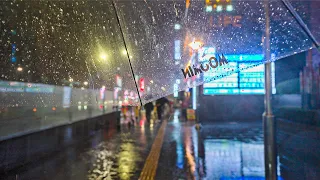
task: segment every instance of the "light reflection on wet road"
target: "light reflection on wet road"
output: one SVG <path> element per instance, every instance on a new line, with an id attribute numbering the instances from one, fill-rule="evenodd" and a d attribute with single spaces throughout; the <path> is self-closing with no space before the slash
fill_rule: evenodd
<path id="1" fill-rule="evenodd" d="M 177 111 L 168 122 L 166 127 L 155 179 L 193 179 L 216 180 L 241 180 L 245 179 L 252 180 L 264 180 L 264 153 L 262 123 L 237 123 L 233 122 L 225 123 L 206 124 L 200 132 L 196 131 L 192 121 L 183 122 L 179 120 Z M 42 161 L 30 164 L 11 172 L 8 177 L 1 177 L 0 179 L 17 179 L 30 179 L 77 180 L 87 179 L 91 180 L 102 179 L 138 179 L 157 133 L 160 124 L 144 125 L 144 119 L 135 126 L 128 127 L 124 126 L 120 133 L 113 129 L 97 131 L 91 138 L 66 149 L 57 154 Z M 316 153 L 320 146 L 320 134 L 311 130 L 300 130 L 295 124 L 292 128 L 286 125 L 278 128 L 277 132 L 279 155 L 278 175 L 287 180 L 305 179 L 316 180 L 320 178 L 320 156 Z"/>
<path id="2" fill-rule="evenodd" d="M 248 177 L 249 178 L 264 178 L 264 150 L 261 123 L 242 124 L 234 123 L 213 124 L 204 126 L 202 130 L 198 133 L 195 129 L 192 122 L 179 122 L 177 114 L 167 126 L 167 131 L 164 142 L 158 168 L 156 179 L 204 179 L 213 180 Z"/>
<path id="3" fill-rule="evenodd" d="M 41 161 L 35 162 L 26 166 L 12 171 L 5 177 L 0 177 L 0 179 L 13 180 L 29 179 L 36 180 L 36 179 L 43 180 L 72 180 L 74 179 L 79 180 L 120 179 L 124 180 L 133 179 L 138 179 L 138 178 L 157 132 L 160 123 L 145 124 L 145 120 L 144 118 L 134 126 L 122 126 L 121 133 L 114 129 L 102 130 L 96 131 L 92 137 L 62 151 Z"/>

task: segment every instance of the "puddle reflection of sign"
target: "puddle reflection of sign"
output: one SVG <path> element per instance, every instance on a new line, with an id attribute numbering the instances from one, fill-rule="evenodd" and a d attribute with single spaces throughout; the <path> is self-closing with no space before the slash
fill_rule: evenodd
<path id="1" fill-rule="evenodd" d="M 195 118 L 195 110 L 193 109 L 187 109 L 187 119 L 190 120 L 195 120 L 196 116 Z"/>

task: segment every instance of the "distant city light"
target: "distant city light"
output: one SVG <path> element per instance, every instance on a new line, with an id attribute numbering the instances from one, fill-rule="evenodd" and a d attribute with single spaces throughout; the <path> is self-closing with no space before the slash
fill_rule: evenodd
<path id="1" fill-rule="evenodd" d="M 18 67 L 17 70 L 18 71 L 20 72 L 24 69 L 22 67 Z"/>
<path id="2" fill-rule="evenodd" d="M 174 29 L 177 30 L 181 29 L 181 25 L 179 24 L 175 24 Z"/>
<path id="3" fill-rule="evenodd" d="M 178 84 L 174 84 L 174 97 L 178 97 Z"/>
<path id="4" fill-rule="evenodd" d="M 87 87 L 88 83 L 87 80 L 86 82 L 85 80 L 84 85 L 86 85 Z"/>
<path id="5" fill-rule="evenodd" d="M 222 5 L 218 5 L 217 8 L 217 12 L 221 12 L 223 9 Z"/>
<path id="6" fill-rule="evenodd" d="M 189 44 L 189 46 L 194 50 L 198 50 L 200 47 L 201 49 L 202 43 L 198 41 L 195 41 Z"/>
<path id="7" fill-rule="evenodd" d="M 206 12 L 212 12 L 213 8 L 212 10 L 212 6 L 206 6 Z"/>
<path id="8" fill-rule="evenodd" d="M 70 77 L 69 82 L 73 82 L 73 79 L 71 78 Z"/>
<path id="9" fill-rule="evenodd" d="M 228 11 L 232 11 L 233 10 L 233 6 L 231 5 L 227 5 L 226 10 Z"/>

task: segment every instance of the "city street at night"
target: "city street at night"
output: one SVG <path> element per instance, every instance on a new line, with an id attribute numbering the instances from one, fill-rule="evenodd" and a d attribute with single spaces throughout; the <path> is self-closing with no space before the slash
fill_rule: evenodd
<path id="1" fill-rule="evenodd" d="M 315 0 L 95 0 L 2 0 L 0 4 L 0 180 L 320 180 L 320 1 Z"/>

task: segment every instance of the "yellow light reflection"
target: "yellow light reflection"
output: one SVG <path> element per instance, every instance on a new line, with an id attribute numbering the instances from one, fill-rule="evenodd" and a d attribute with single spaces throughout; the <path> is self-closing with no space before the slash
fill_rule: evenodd
<path id="1" fill-rule="evenodd" d="M 139 158 L 138 154 L 136 153 L 134 145 L 130 142 L 126 142 L 122 144 L 120 148 L 121 148 L 121 152 L 119 153 L 118 160 L 118 171 L 120 179 L 127 180 L 128 178 L 128 180 L 132 178 L 131 176 L 133 175 L 136 169 L 136 165 L 135 163 Z M 123 140 L 128 141 L 127 137 L 126 136 Z"/>

